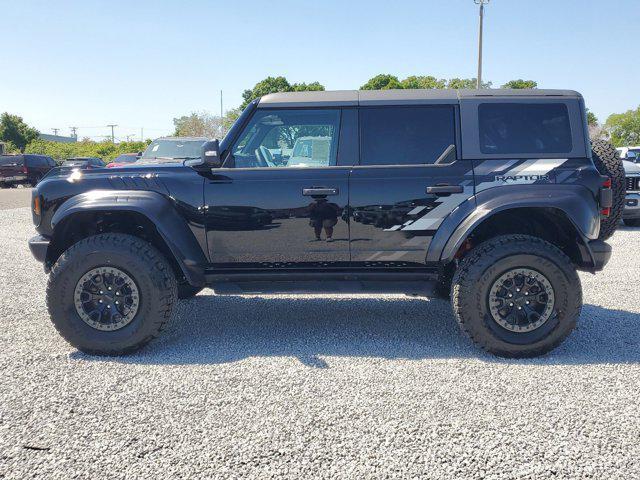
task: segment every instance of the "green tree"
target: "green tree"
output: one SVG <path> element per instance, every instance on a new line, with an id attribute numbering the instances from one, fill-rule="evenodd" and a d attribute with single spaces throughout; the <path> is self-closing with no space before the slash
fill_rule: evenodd
<path id="1" fill-rule="evenodd" d="M 316 81 L 308 84 L 304 83 L 296 83 L 291 86 L 291 91 L 297 92 L 308 91 L 324 91 L 325 87 Z"/>
<path id="2" fill-rule="evenodd" d="M 105 162 L 109 162 L 122 153 L 132 153 L 143 151 L 150 142 L 150 140 L 143 142 L 122 142 L 114 145 L 110 140 L 105 140 L 101 142 L 97 142 L 87 139 L 78 142 L 70 143 L 63 143 L 34 139 L 25 147 L 25 153 L 33 153 L 47 155 L 53 158 L 60 163 L 68 158 L 84 156 L 102 158 Z"/>
<path id="3" fill-rule="evenodd" d="M 364 85 L 360 87 L 360 90 L 377 90 L 398 89 L 402 89 L 403 87 L 398 78 L 395 76 L 388 74 L 380 74 L 373 77 L 367 81 Z"/>
<path id="4" fill-rule="evenodd" d="M 632 145 L 638 145 L 640 142 L 640 106 L 634 110 L 629 110 L 624 113 L 610 115 L 607 119 L 605 125 L 605 129 L 609 134 L 612 142 L 616 147 Z"/>
<path id="5" fill-rule="evenodd" d="M 533 89 L 537 88 L 537 82 L 532 80 L 515 79 L 517 80 L 512 80 L 502 85 L 502 88 L 509 89 Z"/>
<path id="6" fill-rule="evenodd" d="M 477 85 L 477 78 L 471 78 L 465 79 L 456 77 L 448 80 L 446 88 L 451 89 L 476 89 Z M 481 87 L 484 88 L 491 88 L 493 82 L 482 82 Z"/>
<path id="7" fill-rule="evenodd" d="M 447 81 L 444 79 L 438 79 L 432 76 L 409 76 L 400 82 L 403 88 L 408 89 L 444 89 L 447 85 Z"/>
<path id="8" fill-rule="evenodd" d="M 592 112 L 587 108 L 586 110 L 587 122 L 590 127 L 594 127 L 598 125 L 598 120 L 595 114 Z"/>
<path id="9" fill-rule="evenodd" d="M 285 77 L 280 76 L 278 77 L 269 77 L 257 83 L 252 89 L 248 89 L 243 92 L 243 101 L 240 107 L 242 111 L 252 100 L 271 93 L 284 92 L 319 91 L 325 90 L 325 87 L 318 82 L 306 83 L 298 83 L 290 84 Z"/>
<path id="10" fill-rule="evenodd" d="M 23 152 L 27 144 L 38 137 L 39 131 L 26 124 L 20 116 L 10 114 L 6 112 L 0 116 L 0 141 L 9 142 Z"/>
<path id="11" fill-rule="evenodd" d="M 175 128 L 174 136 L 201 136 L 211 138 L 220 138 L 225 134 L 224 130 L 223 121 L 220 117 L 212 115 L 206 112 L 192 112 L 191 115 L 174 118 L 173 121 Z"/>

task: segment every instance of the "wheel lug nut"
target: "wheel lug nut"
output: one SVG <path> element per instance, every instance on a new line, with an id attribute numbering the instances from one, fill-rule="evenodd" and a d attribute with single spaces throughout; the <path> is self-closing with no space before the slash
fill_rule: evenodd
<path id="1" fill-rule="evenodd" d="M 520 292 L 520 289 L 518 288 L 515 290 L 518 292 Z"/>
<path id="2" fill-rule="evenodd" d="M 101 299 L 100 298 L 99 303 L 103 303 L 103 300 Z"/>
<path id="3" fill-rule="evenodd" d="M 525 292 L 524 295 L 527 296 L 528 296 L 528 292 Z"/>
<path id="4" fill-rule="evenodd" d="M 512 303 L 510 303 L 509 306 L 512 307 L 515 305 Z"/>
<path id="5" fill-rule="evenodd" d="M 108 287 L 109 292 L 111 290 L 113 289 L 110 287 Z"/>
<path id="6" fill-rule="evenodd" d="M 101 289 L 99 293 L 102 294 L 104 293 Z"/>
<path id="7" fill-rule="evenodd" d="M 520 310 L 523 308 L 519 306 L 517 307 L 519 311 Z"/>
<path id="8" fill-rule="evenodd" d="M 508 296 L 509 298 L 513 297 L 513 294 L 509 293 Z"/>
<path id="9" fill-rule="evenodd" d="M 524 302 L 528 305 L 530 302 L 528 301 Z"/>

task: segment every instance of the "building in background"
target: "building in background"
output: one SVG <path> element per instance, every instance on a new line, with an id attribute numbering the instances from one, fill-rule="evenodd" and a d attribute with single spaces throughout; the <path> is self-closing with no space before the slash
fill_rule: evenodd
<path id="1" fill-rule="evenodd" d="M 38 138 L 46 141 L 50 141 L 62 143 L 73 143 L 77 142 L 77 137 L 75 136 L 69 136 L 71 137 L 56 135 L 47 134 L 39 133 Z"/>

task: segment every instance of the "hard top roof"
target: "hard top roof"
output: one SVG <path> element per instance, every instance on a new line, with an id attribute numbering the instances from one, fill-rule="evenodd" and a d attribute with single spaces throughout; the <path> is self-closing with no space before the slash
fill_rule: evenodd
<path id="1" fill-rule="evenodd" d="M 258 108 L 298 107 L 347 106 L 395 104 L 400 105 L 404 104 L 439 103 L 449 104 L 458 103 L 461 99 L 479 97 L 549 97 L 582 98 L 578 92 L 569 90 L 531 89 L 463 89 L 459 90 L 445 89 L 400 89 L 396 90 L 353 90 L 331 91 L 287 92 L 269 94 L 260 98 Z"/>

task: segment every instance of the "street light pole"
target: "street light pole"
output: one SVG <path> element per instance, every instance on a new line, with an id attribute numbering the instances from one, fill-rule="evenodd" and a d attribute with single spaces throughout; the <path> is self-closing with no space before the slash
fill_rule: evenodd
<path id="1" fill-rule="evenodd" d="M 478 51 L 478 64 L 477 85 L 477 89 L 480 89 L 482 84 L 482 61 L 483 39 L 483 27 L 484 9 L 484 5 L 489 3 L 491 0 L 474 0 L 475 4 L 479 5 L 479 28 Z"/>

